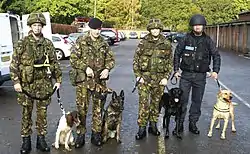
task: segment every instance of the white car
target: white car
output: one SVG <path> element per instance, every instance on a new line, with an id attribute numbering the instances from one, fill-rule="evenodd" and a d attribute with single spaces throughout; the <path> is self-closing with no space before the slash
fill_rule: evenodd
<path id="1" fill-rule="evenodd" d="M 70 49 L 72 46 L 69 41 L 65 38 L 64 39 L 63 35 L 57 34 L 52 34 L 52 41 L 56 51 L 58 61 L 59 60 L 61 60 L 67 57 L 69 57 L 71 52 Z"/>

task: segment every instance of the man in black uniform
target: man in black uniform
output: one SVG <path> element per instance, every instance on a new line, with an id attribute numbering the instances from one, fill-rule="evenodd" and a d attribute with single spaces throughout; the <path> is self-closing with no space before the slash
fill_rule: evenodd
<path id="1" fill-rule="evenodd" d="M 179 132 L 183 132 L 184 128 L 183 127 L 183 123 L 185 118 L 189 96 L 192 87 L 192 93 L 191 97 L 192 103 L 189 112 L 189 131 L 195 134 L 199 134 L 199 131 L 196 125 L 198 121 L 201 114 L 201 105 L 205 89 L 206 79 L 206 72 L 211 72 L 209 67 L 211 60 L 211 56 L 213 60 L 213 68 L 211 74 L 211 78 L 217 79 L 218 74 L 220 70 L 221 60 L 220 55 L 214 43 L 210 37 L 204 33 L 204 29 L 206 25 L 206 21 L 205 17 L 199 14 L 196 14 L 191 17 L 189 24 L 193 30 L 185 36 L 178 44 L 175 51 L 174 58 L 174 65 L 175 77 L 181 77 L 180 82 L 180 87 L 184 92 L 182 96 L 181 101 L 183 105 Z M 182 71 L 182 73 L 179 72 L 179 67 Z M 180 63 L 180 58 L 183 60 Z"/>

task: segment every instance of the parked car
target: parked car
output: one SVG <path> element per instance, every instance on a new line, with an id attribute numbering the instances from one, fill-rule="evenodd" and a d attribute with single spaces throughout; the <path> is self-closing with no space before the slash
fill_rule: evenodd
<path id="1" fill-rule="evenodd" d="M 135 32 L 130 32 L 129 34 L 129 38 L 132 39 L 138 39 L 138 34 Z"/>
<path id="2" fill-rule="evenodd" d="M 65 58 L 70 56 L 70 49 L 72 46 L 68 40 L 64 37 L 59 34 L 52 34 L 52 41 L 56 51 L 57 59 L 60 60 L 61 60 Z"/>
<path id="3" fill-rule="evenodd" d="M 111 45 L 112 45 L 116 42 L 117 38 L 116 40 L 116 36 L 115 32 L 108 30 L 101 30 L 101 35 L 103 35 L 109 37 L 111 40 Z"/>
<path id="4" fill-rule="evenodd" d="M 73 43 L 74 44 L 78 38 L 79 37 L 84 35 L 88 32 L 83 32 L 79 33 L 70 33 L 66 39 L 72 44 Z"/>
<path id="5" fill-rule="evenodd" d="M 176 33 L 172 34 L 168 37 L 171 37 L 169 39 L 174 43 L 176 43 L 180 41 L 186 34 L 184 33 Z"/>
<path id="6" fill-rule="evenodd" d="M 121 41 L 122 41 L 126 39 L 125 34 L 122 32 L 118 32 L 118 36 Z"/>
<path id="7" fill-rule="evenodd" d="M 119 42 L 120 42 L 120 40 L 118 34 L 118 30 L 113 28 L 102 28 L 101 31 L 101 33 L 106 32 L 106 33 L 109 32 L 113 32 L 115 34 L 115 38 L 114 43 Z"/>
<path id="8" fill-rule="evenodd" d="M 114 45 L 112 43 L 112 39 L 109 37 L 102 34 L 101 35 L 104 39 L 109 45 Z"/>
<path id="9" fill-rule="evenodd" d="M 145 36 L 150 32 L 144 31 L 140 33 L 140 37 L 141 39 L 145 37 Z"/>

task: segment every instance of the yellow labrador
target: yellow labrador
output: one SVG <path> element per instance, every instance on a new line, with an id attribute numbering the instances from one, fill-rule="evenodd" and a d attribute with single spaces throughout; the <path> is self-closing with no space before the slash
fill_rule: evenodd
<path id="1" fill-rule="evenodd" d="M 232 103 L 232 93 L 228 90 L 220 90 L 217 95 L 217 102 L 214 106 L 213 112 L 213 116 L 212 116 L 210 128 L 208 133 L 208 137 L 212 137 L 212 132 L 214 124 L 217 118 L 218 119 L 219 119 L 218 123 L 216 127 L 217 129 L 220 128 L 220 119 L 222 119 L 224 120 L 224 124 L 220 139 L 225 139 L 225 134 L 228 124 L 228 122 L 231 116 L 232 122 L 232 132 L 236 132 L 234 121 L 234 107 Z"/>

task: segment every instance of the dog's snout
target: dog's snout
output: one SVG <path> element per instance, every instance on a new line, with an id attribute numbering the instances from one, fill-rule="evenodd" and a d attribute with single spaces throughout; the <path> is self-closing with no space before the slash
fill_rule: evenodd
<path id="1" fill-rule="evenodd" d="M 230 101 L 233 97 L 231 96 L 229 96 Z"/>
<path id="2" fill-rule="evenodd" d="M 179 98 L 175 98 L 174 100 L 176 103 L 179 102 Z"/>

